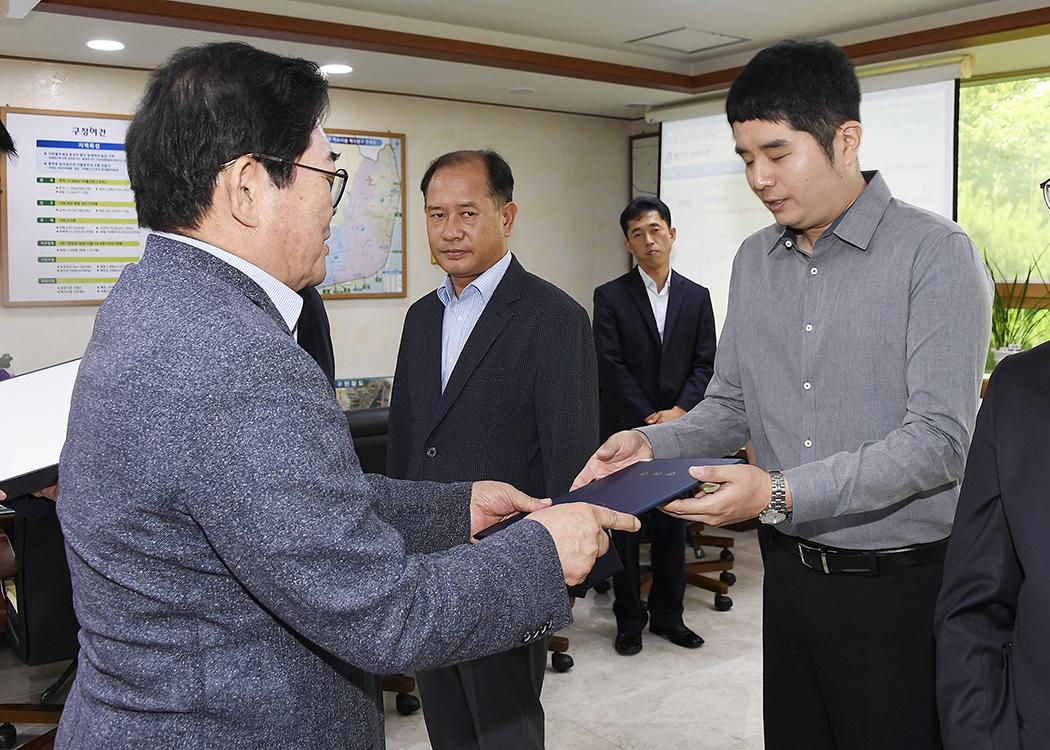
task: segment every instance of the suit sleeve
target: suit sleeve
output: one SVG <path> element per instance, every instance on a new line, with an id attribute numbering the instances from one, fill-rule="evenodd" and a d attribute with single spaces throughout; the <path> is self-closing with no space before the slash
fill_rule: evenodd
<path id="1" fill-rule="evenodd" d="M 623 352 L 624 344 L 621 338 L 621 326 L 605 288 L 597 287 L 594 293 L 594 312 L 593 333 L 594 347 L 597 358 L 598 376 L 606 398 L 615 404 L 623 423 L 629 425 L 640 425 L 646 417 L 657 411 L 625 364 Z"/>
<path id="2" fill-rule="evenodd" d="M 550 342 L 548 350 L 534 353 L 540 362 L 536 387 L 536 416 L 547 494 L 556 497 L 568 491 L 574 479 L 598 445 L 598 383 L 594 349 L 591 338 L 590 325 L 586 311 L 574 302 L 567 315 L 548 315 L 549 330 L 546 338 Z"/>
<path id="3" fill-rule="evenodd" d="M 305 353 L 253 342 L 236 357 L 230 357 L 222 388 L 210 388 L 200 409 L 189 410 L 183 430 L 204 437 L 186 449 L 180 472 L 212 490 L 207 497 L 188 496 L 189 512 L 229 571 L 272 615 L 328 652 L 364 670 L 378 674 L 428 668 L 520 645 L 523 635 L 546 627 L 559 628 L 571 621 L 558 556 L 551 537 L 541 525 L 526 521 L 477 545 L 462 544 L 469 537 L 469 486 L 406 482 L 361 473 L 343 418 L 319 370 L 304 366 Z M 452 549 L 428 555 L 409 554 L 404 537 L 377 514 L 378 506 L 396 509 L 403 526 L 411 526 L 420 540 Z"/>
<path id="4" fill-rule="evenodd" d="M 693 349 L 690 373 L 675 403 L 688 412 L 704 398 L 707 386 L 713 374 L 716 345 L 715 325 L 710 293 L 705 289 L 701 289 L 700 316 Z"/>
<path id="5" fill-rule="evenodd" d="M 966 466 L 966 471 L 944 569 L 944 576 L 937 606 L 935 624 L 937 640 L 937 691 L 944 745 L 949 750 L 968 750 L 979 747 L 1018 748 L 1016 711 L 1009 686 L 1009 659 L 1018 595 L 1023 576 L 1015 552 L 1000 493 L 994 415 L 997 370 L 990 383 L 978 419 Z"/>

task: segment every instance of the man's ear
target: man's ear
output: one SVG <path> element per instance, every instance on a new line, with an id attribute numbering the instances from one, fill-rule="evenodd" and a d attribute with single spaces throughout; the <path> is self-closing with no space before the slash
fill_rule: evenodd
<path id="1" fill-rule="evenodd" d="M 264 166 L 259 162 L 247 155 L 242 155 L 230 167 L 220 173 L 220 188 L 224 193 L 232 215 L 237 221 L 249 228 L 259 228 L 261 221 L 261 213 L 266 187 L 272 182 Z"/>
<path id="2" fill-rule="evenodd" d="M 517 212 L 517 208 L 516 204 L 512 202 L 508 202 L 502 207 L 501 212 L 503 226 L 504 236 L 510 237 Z"/>
<path id="3" fill-rule="evenodd" d="M 863 128 L 860 122 L 856 121 L 848 121 L 839 126 L 838 138 L 841 139 L 841 145 L 843 156 L 843 166 L 852 166 L 857 160 L 861 143 Z"/>

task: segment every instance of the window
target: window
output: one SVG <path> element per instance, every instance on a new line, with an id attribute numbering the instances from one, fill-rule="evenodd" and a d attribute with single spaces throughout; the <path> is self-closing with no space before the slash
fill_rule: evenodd
<path id="1" fill-rule="evenodd" d="M 1050 325 L 1044 312 L 1031 313 L 1031 309 L 1050 306 L 1049 288 L 1044 282 L 1050 280 L 1050 216 L 1038 185 L 1050 176 L 1050 74 L 965 84 L 961 87 L 959 111 L 958 222 L 966 230 L 990 263 L 1002 303 L 1008 308 L 1028 308 L 1012 317 L 1037 317 L 1026 341 L 996 341 L 993 331 L 993 347 L 1017 342 L 1027 347 L 1050 339 Z M 1033 266 L 1038 266 L 1025 293 L 1021 299 L 1025 280 Z M 1016 277 L 1020 284 L 1010 284 Z"/>

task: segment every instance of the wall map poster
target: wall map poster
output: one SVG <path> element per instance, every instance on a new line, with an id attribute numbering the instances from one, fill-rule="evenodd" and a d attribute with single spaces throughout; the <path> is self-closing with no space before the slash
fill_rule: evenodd
<path id="1" fill-rule="evenodd" d="M 339 154 L 335 167 L 347 170 L 349 177 L 345 193 L 331 224 L 331 236 L 328 241 L 329 253 L 326 259 L 327 276 L 317 290 L 326 298 L 404 297 L 407 293 L 404 284 L 405 273 L 404 178 L 405 135 L 401 134 L 326 130 L 332 149 Z"/>
<path id="2" fill-rule="evenodd" d="M 3 230 L 2 247 L 3 306 L 76 305 L 99 304 L 106 296 L 126 264 L 139 260 L 148 230 L 138 228 L 133 196 L 127 175 L 123 141 L 129 117 L 92 114 L 47 112 L 4 108 L 3 119 L 17 146 L 18 158 L 5 160 L 2 202 Z"/>

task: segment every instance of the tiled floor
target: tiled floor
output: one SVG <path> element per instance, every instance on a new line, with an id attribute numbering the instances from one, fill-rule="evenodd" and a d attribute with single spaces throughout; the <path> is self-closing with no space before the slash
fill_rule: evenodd
<path id="1" fill-rule="evenodd" d="M 1 648 L 0 653 L 0 703 L 37 703 L 41 694 L 64 672 L 69 662 L 63 662 L 33 667 L 27 667 L 19 662 L 10 648 Z M 54 726 L 42 725 L 16 725 L 19 746 L 50 730 Z M 65 698 L 68 687 L 64 687 L 56 697 L 56 702 L 61 703 Z"/>
<path id="2" fill-rule="evenodd" d="M 574 611 L 575 623 L 559 633 L 568 637 L 575 666 L 562 675 L 548 668 L 542 696 L 546 714 L 546 747 L 550 750 L 661 750 L 684 747 L 693 750 L 759 750 L 762 746 L 761 694 L 761 562 L 755 532 L 717 532 L 734 537 L 736 583 L 730 590 L 734 605 L 727 613 L 714 610 L 712 593 L 688 586 L 684 621 L 707 641 L 700 649 L 687 651 L 645 630 L 642 653 L 628 658 L 615 653 L 612 643 L 616 631 L 611 593 L 578 599 Z M 387 695 L 387 745 L 389 750 L 428 750 L 429 746 L 421 711 L 406 718 L 396 713 L 392 696 Z"/>
<path id="3" fill-rule="evenodd" d="M 662 750 L 673 747 L 694 750 L 759 750 L 762 746 L 761 703 L 761 565 L 755 531 L 739 533 L 725 532 L 735 538 L 735 585 L 729 590 L 735 605 L 727 613 L 714 610 L 712 593 L 691 587 L 687 588 L 685 622 L 707 640 L 698 650 L 685 650 L 645 631 L 643 652 L 630 658 L 617 655 L 612 646 L 615 630 L 611 593 L 578 599 L 574 611 L 575 623 L 560 633 L 568 637 L 575 667 L 562 675 L 548 669 L 542 697 L 546 712 L 546 745 L 549 750 Z M 18 663 L 10 649 L 0 649 L 0 702 L 32 702 L 63 671 L 65 663 L 30 668 Z M 393 696 L 388 694 L 386 709 L 388 749 L 393 750 L 428 750 L 429 746 L 421 711 L 405 718 L 395 711 Z M 20 745 L 47 728 L 19 726 Z"/>

